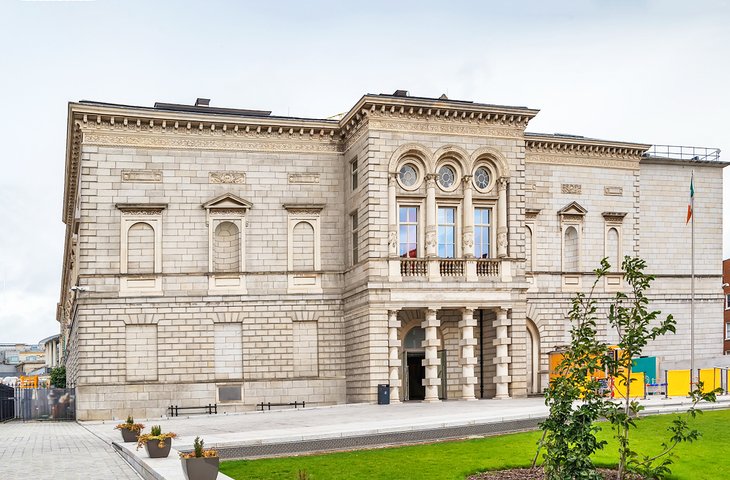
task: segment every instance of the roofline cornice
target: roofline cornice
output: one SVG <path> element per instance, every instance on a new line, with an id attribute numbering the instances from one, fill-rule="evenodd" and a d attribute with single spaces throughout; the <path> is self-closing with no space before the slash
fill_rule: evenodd
<path id="1" fill-rule="evenodd" d="M 406 116 L 412 118 L 432 119 L 448 121 L 460 121 L 484 124 L 498 124 L 516 127 L 524 130 L 530 120 L 536 116 L 539 110 L 522 107 L 513 107 L 414 97 L 405 97 L 369 95 L 365 95 L 340 119 L 341 137 L 348 138 L 369 116 Z"/>
<path id="2" fill-rule="evenodd" d="M 610 141 L 577 137 L 574 138 L 543 134 L 525 133 L 525 143 L 527 152 L 538 152 L 549 151 L 557 153 L 569 153 L 577 155 L 585 154 L 596 155 L 605 155 L 640 158 L 652 146 L 649 144 L 645 144 L 615 141 Z"/>
<path id="3" fill-rule="evenodd" d="M 213 113 L 177 111 L 142 107 L 107 105 L 73 102 L 69 103 L 69 111 L 75 120 L 82 120 L 85 115 L 87 120 L 96 121 L 96 117 L 107 119 L 112 117 L 121 122 L 124 118 L 138 120 L 151 120 L 171 122 L 186 123 L 223 126 L 228 125 L 232 127 L 244 125 L 294 127 L 301 127 L 331 130 L 336 130 L 338 126 L 338 120 L 317 119 L 255 115 L 240 115 Z"/>

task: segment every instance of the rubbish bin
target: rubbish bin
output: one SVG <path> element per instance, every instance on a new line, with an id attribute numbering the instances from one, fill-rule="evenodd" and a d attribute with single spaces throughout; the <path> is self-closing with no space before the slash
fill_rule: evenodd
<path id="1" fill-rule="evenodd" d="M 378 405 L 388 405 L 390 402 L 390 388 L 389 384 L 378 384 Z"/>

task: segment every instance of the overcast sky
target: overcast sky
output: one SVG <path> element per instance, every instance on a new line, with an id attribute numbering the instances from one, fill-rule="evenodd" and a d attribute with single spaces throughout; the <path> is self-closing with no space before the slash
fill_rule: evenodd
<path id="1" fill-rule="evenodd" d="M 64 231 L 61 219 L 67 102 L 84 99 L 148 106 L 157 101 L 191 104 L 197 97 L 212 98 L 211 105 L 271 110 L 278 115 L 325 117 L 346 111 L 365 93 L 389 93 L 402 88 L 419 97 L 446 94 L 451 98 L 538 108 L 542 111 L 529 125 L 528 132 L 567 133 L 610 139 L 650 143 L 719 147 L 730 160 L 730 128 L 726 116 L 730 108 L 730 7 L 727 1 L 604 0 L 548 1 L 305 1 L 6 1 L 0 1 L 0 131 L 2 135 L 0 193 L 0 342 L 34 342 L 59 332 L 54 310 L 59 297 Z M 730 256 L 726 197 L 724 257 Z M 730 182 L 726 168 L 725 192 Z"/>

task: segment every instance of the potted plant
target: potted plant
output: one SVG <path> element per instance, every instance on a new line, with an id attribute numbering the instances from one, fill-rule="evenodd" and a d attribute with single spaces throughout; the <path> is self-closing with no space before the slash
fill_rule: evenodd
<path id="1" fill-rule="evenodd" d="M 143 434 L 138 437 L 137 442 L 137 450 L 144 444 L 150 458 L 164 458 L 168 456 L 172 445 L 172 438 L 176 438 L 177 434 L 170 432 L 166 433 L 162 433 L 160 425 L 151 426 L 151 432 L 148 434 Z"/>
<path id="2" fill-rule="evenodd" d="M 114 429 L 120 429 L 124 442 L 132 442 L 136 441 L 141 431 L 145 426 L 142 424 L 135 423 L 132 416 L 128 416 L 128 417 L 125 423 L 119 424 Z"/>
<path id="3" fill-rule="evenodd" d="M 218 477 L 219 457 L 216 450 L 203 448 L 204 442 L 200 437 L 196 437 L 194 441 L 194 451 L 187 453 L 180 452 L 182 467 L 186 480 L 214 480 Z"/>

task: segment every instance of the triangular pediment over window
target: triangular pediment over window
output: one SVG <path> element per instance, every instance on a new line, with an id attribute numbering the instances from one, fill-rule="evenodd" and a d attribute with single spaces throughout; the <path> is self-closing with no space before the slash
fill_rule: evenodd
<path id="1" fill-rule="evenodd" d="M 583 216 L 587 213 L 586 209 L 576 202 L 572 202 L 558 211 L 558 215 L 562 216 L 567 215 L 574 215 Z"/>
<path id="2" fill-rule="evenodd" d="M 203 204 L 202 207 L 207 210 L 218 209 L 242 209 L 247 210 L 252 208 L 252 203 L 242 198 L 230 193 L 226 193 Z"/>

